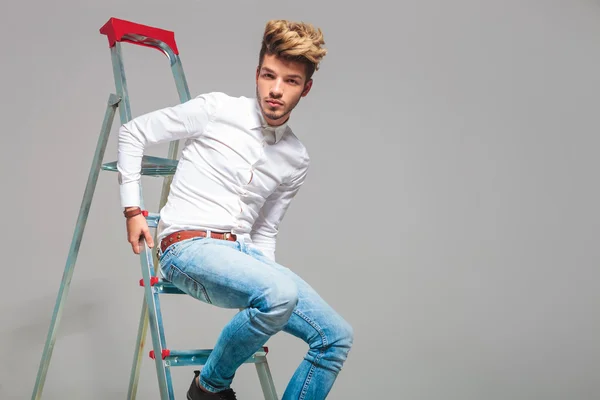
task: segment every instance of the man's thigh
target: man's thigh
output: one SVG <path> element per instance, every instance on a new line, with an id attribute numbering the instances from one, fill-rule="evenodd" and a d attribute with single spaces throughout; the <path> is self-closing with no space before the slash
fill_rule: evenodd
<path id="1" fill-rule="evenodd" d="M 240 243 L 213 239 L 199 238 L 185 241 L 174 244 L 161 257 L 160 262 L 162 275 L 169 281 L 186 293 L 206 303 L 226 308 L 246 308 L 260 301 L 263 294 L 277 287 L 283 289 L 293 284 L 290 279 L 279 271 L 269 267 L 264 263 L 240 251 Z"/>

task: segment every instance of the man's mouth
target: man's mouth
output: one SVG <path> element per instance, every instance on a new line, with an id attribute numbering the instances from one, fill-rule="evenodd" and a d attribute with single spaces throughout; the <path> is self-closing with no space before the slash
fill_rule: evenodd
<path id="1" fill-rule="evenodd" d="M 266 102 L 270 105 L 274 107 L 284 105 L 280 102 L 275 100 L 269 99 L 267 99 Z"/>

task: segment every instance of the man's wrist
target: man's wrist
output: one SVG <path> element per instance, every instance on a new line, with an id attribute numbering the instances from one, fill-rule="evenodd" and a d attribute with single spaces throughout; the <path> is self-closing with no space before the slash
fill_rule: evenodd
<path id="1" fill-rule="evenodd" d="M 140 207 L 138 206 L 132 206 L 130 207 L 125 207 L 125 208 L 123 212 L 124 217 L 128 219 L 138 215 L 142 214 L 142 211 Z"/>

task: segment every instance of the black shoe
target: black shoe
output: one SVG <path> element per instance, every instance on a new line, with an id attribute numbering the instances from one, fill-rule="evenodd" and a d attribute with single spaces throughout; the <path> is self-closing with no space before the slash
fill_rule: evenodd
<path id="1" fill-rule="evenodd" d="M 200 371 L 197 370 L 193 372 L 195 375 L 193 380 L 187 393 L 187 399 L 190 400 L 237 400 L 235 393 L 232 389 L 226 389 L 226 390 L 214 393 L 212 392 L 207 392 L 201 389 L 196 382 L 196 378 L 200 375 Z"/>

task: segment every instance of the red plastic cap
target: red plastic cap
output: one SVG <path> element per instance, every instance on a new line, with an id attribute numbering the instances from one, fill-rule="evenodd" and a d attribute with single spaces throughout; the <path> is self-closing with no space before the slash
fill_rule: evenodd
<path id="1" fill-rule="evenodd" d="M 163 360 L 170 355 L 170 350 L 168 349 L 164 349 L 161 351 L 161 355 Z M 149 356 L 151 359 L 155 359 L 155 354 L 154 350 L 152 350 L 149 352 Z"/>
<path id="2" fill-rule="evenodd" d="M 149 213 L 147 210 L 142 210 L 142 214 L 144 217 L 148 217 Z"/>
<path id="3" fill-rule="evenodd" d="M 179 54 L 173 32 L 166 30 L 136 23 L 112 17 L 99 29 L 100 33 L 108 37 L 109 47 L 113 47 L 116 42 L 127 42 L 148 47 L 158 48 L 147 42 L 146 39 L 153 39 L 165 43 L 175 54 Z M 131 35 L 141 36 L 137 39 Z"/>
<path id="4" fill-rule="evenodd" d="M 157 283 L 159 282 L 159 277 L 155 276 L 151 277 L 150 278 L 150 285 L 153 286 Z M 139 285 L 141 286 L 145 286 L 143 277 L 141 280 L 140 278 Z"/>

